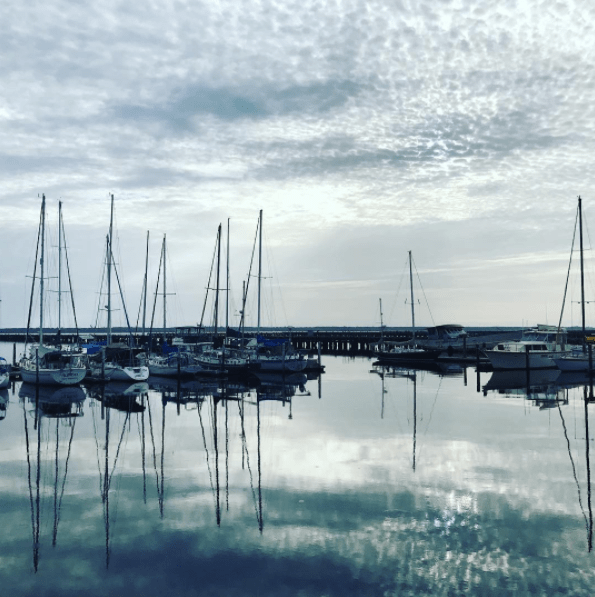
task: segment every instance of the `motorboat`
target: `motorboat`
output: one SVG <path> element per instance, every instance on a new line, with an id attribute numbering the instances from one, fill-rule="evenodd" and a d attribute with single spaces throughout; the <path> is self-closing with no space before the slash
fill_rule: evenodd
<path id="1" fill-rule="evenodd" d="M 494 370 L 509 369 L 537 369 L 556 368 L 555 358 L 569 354 L 570 348 L 567 344 L 567 333 L 565 329 L 555 326 L 540 325 L 524 331 L 520 340 L 500 343 L 496 344 L 493 348 L 484 351 Z"/>

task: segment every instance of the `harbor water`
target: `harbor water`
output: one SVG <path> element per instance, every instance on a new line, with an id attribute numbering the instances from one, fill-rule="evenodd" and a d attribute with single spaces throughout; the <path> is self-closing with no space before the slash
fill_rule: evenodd
<path id="1" fill-rule="evenodd" d="M 0 426 L 1 498 L 0 583 L 2 594 L 16 596 L 199 595 L 321 596 L 462 595 L 592 595 L 595 584 L 589 456 L 595 430 L 589 419 L 595 404 L 584 401 L 589 389 L 579 383 L 560 383 L 553 374 L 535 374 L 527 387 L 524 381 L 451 365 L 429 371 L 378 367 L 368 358 L 325 357 L 322 376 L 263 377 L 256 383 L 210 381 L 184 382 L 150 378 L 147 384 L 48 389 L 15 382 L 3 393 Z"/>

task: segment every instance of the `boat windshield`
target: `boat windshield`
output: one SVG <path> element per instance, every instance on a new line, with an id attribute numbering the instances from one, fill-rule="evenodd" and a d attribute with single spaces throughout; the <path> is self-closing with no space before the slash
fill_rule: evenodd
<path id="1" fill-rule="evenodd" d="M 523 340 L 526 341 L 550 342 L 551 343 L 558 341 L 566 342 L 565 341 L 566 334 L 562 331 L 559 335 L 557 332 L 530 331 L 523 334 Z"/>

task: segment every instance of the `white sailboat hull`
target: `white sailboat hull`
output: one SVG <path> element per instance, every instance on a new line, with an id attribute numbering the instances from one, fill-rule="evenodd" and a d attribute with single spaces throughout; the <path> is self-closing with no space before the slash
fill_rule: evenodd
<path id="1" fill-rule="evenodd" d="M 555 358 L 555 363 L 558 368 L 563 372 L 568 371 L 572 372 L 575 371 L 588 371 L 590 367 L 589 360 L 588 356 L 572 356 L 568 355 Z"/>
<path id="2" fill-rule="evenodd" d="M 46 385 L 74 385 L 80 383 L 84 378 L 87 371 L 86 367 L 43 368 L 37 369 L 34 363 L 21 362 L 20 370 L 22 381 L 33 384 L 38 383 Z"/>
<path id="3" fill-rule="evenodd" d="M 160 356 L 149 358 L 146 362 L 151 375 L 163 377 L 191 377 L 202 372 L 203 368 L 196 360 L 193 356 L 183 354 L 182 356 L 170 357 L 164 357 Z"/>
<path id="4" fill-rule="evenodd" d="M 300 372 L 306 369 L 308 362 L 306 358 L 276 358 L 258 357 L 252 362 L 257 366 L 260 371 L 267 372 Z"/>
<path id="5" fill-rule="evenodd" d="M 127 367 L 121 366 L 115 363 L 105 363 L 103 367 L 101 365 L 92 368 L 92 373 L 93 377 L 102 378 L 115 381 L 138 382 L 146 381 L 150 374 L 148 366 L 140 366 L 136 367 L 128 366 Z"/>
<path id="6" fill-rule="evenodd" d="M 183 365 L 178 369 L 177 365 L 159 364 L 149 362 L 148 367 L 149 367 L 150 375 L 165 377 L 178 377 L 179 375 L 188 376 L 192 376 L 200 373 L 204 370 L 199 364 L 189 365 Z"/>

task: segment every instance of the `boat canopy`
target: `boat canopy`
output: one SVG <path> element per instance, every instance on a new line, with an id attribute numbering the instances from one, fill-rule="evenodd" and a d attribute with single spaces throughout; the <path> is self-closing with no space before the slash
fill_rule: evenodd
<path id="1" fill-rule="evenodd" d="M 456 339 L 466 334 L 464 327 L 458 324 L 443 324 L 433 327 L 427 328 L 428 336 L 429 339 L 436 339 L 440 340 L 449 339 Z"/>

